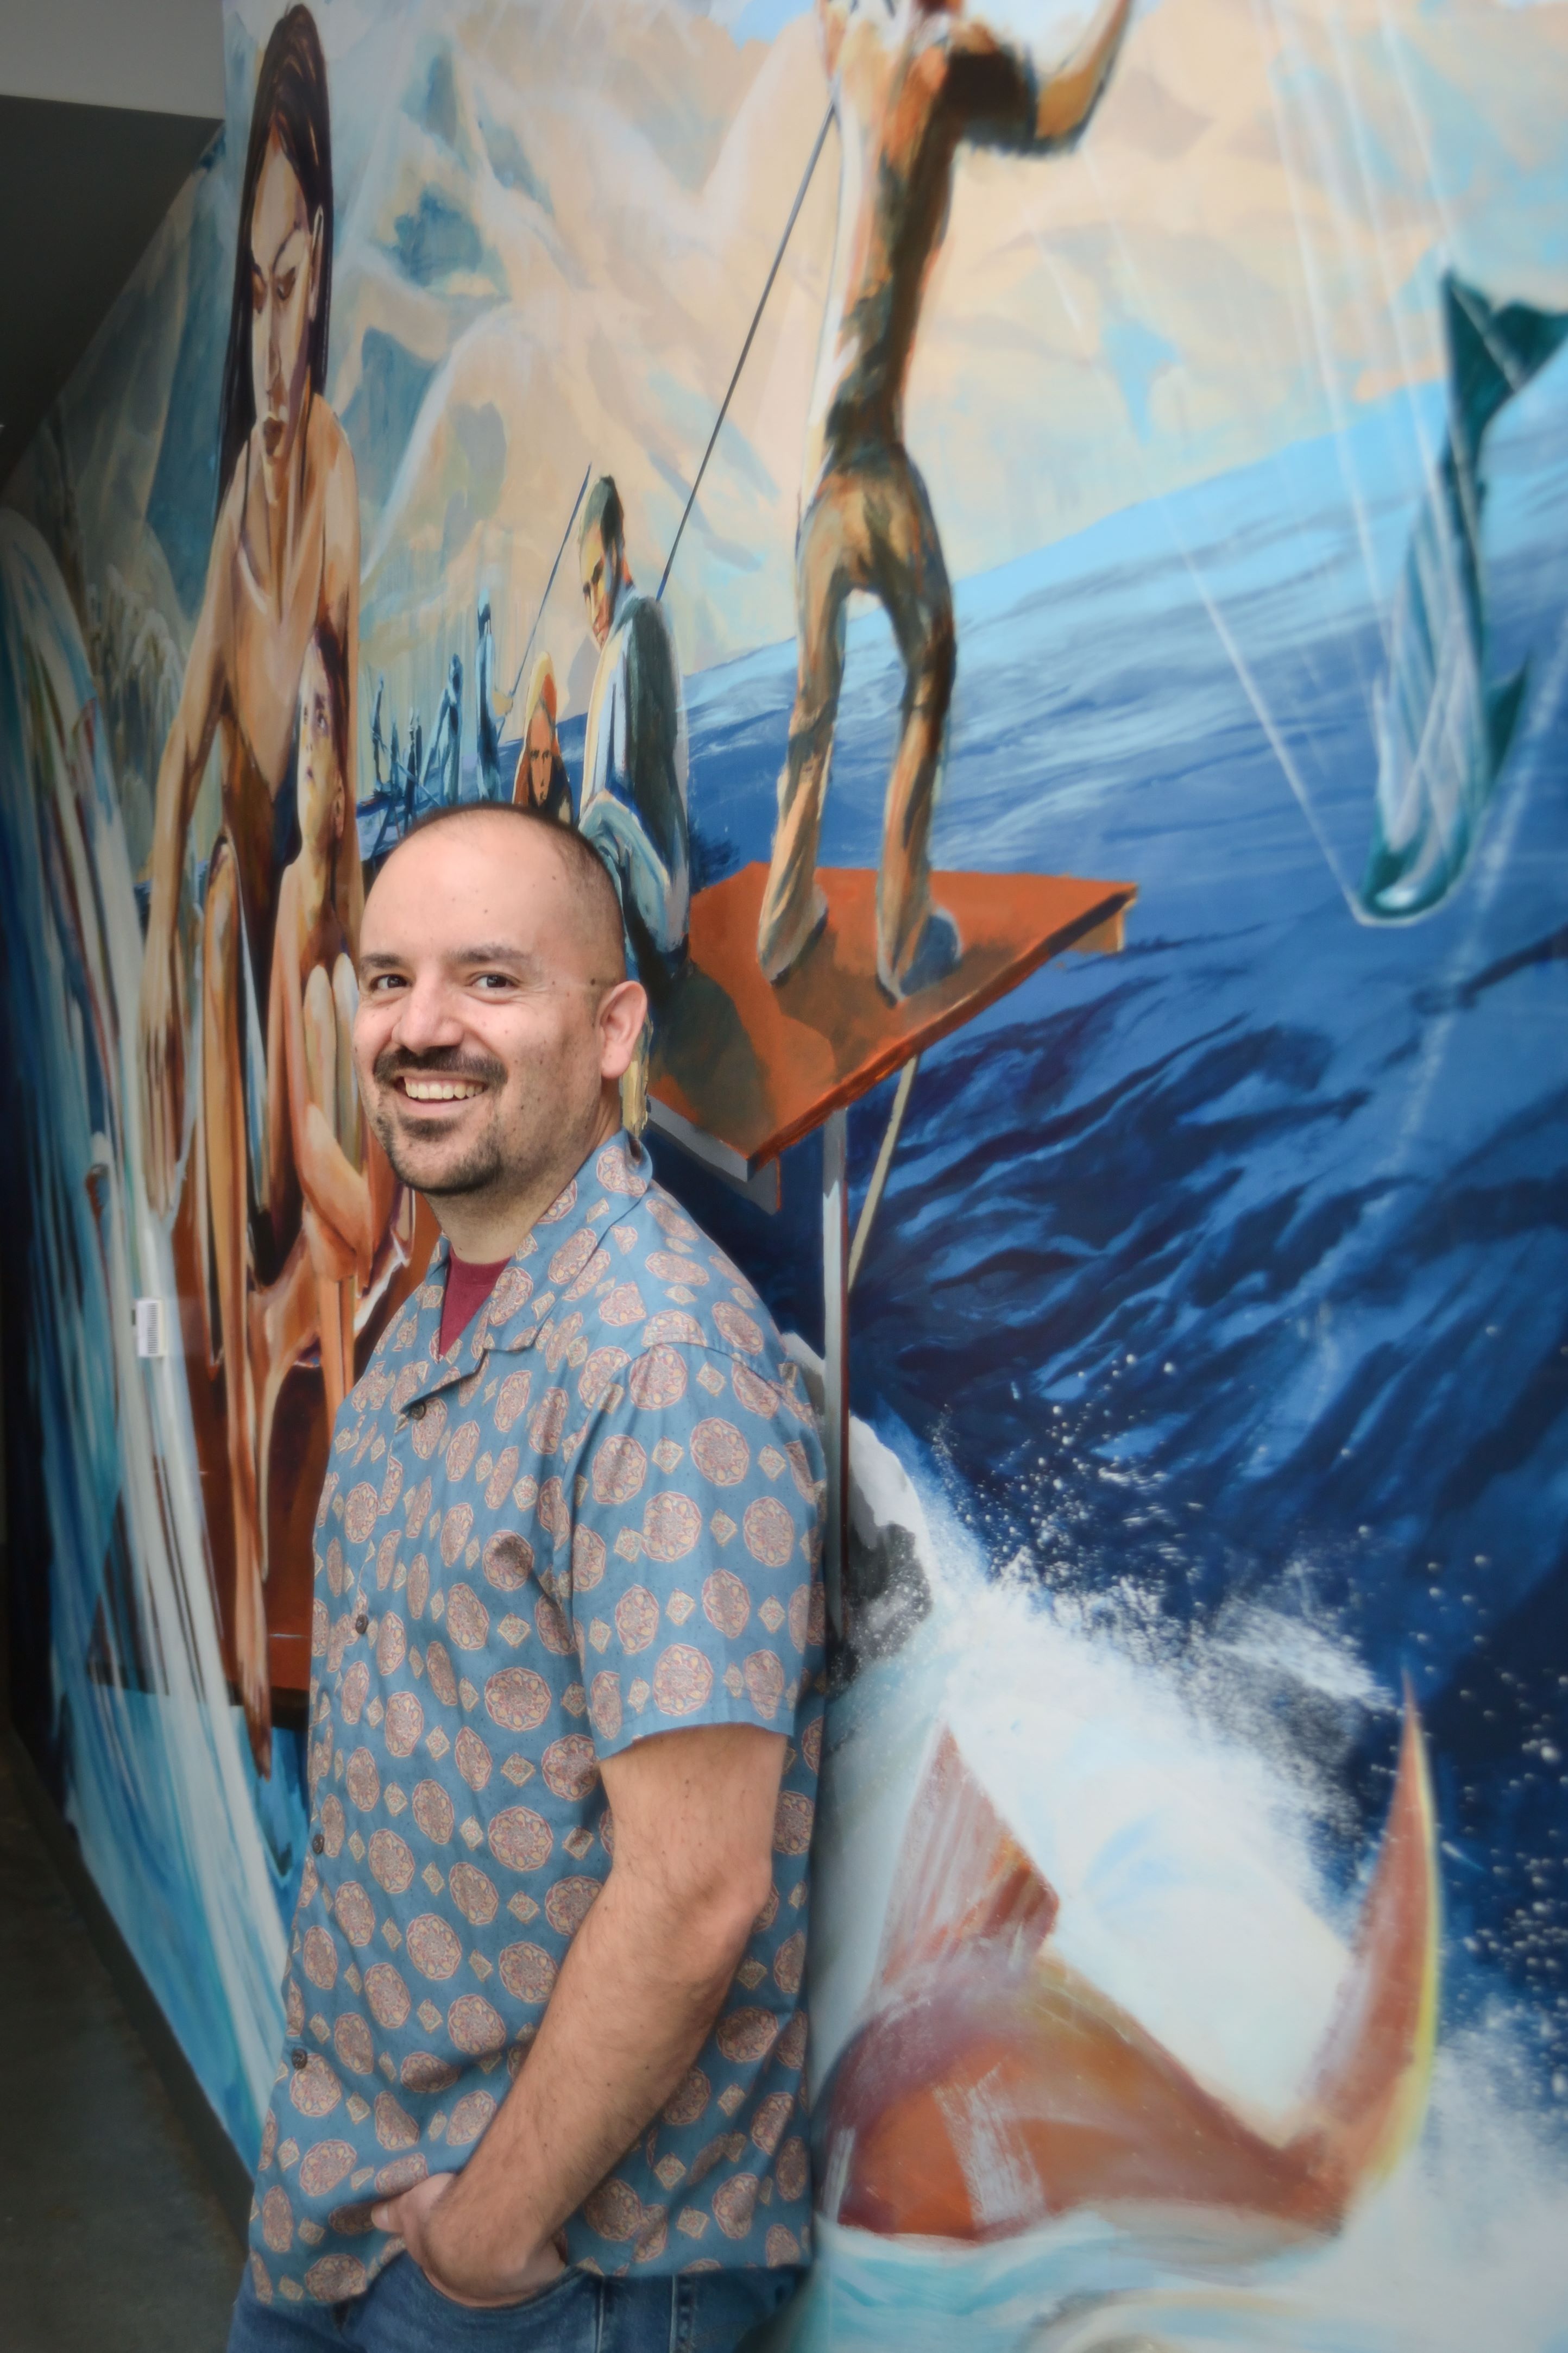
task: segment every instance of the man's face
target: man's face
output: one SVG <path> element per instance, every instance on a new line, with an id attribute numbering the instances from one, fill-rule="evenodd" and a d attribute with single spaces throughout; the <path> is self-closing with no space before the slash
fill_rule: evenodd
<path id="1" fill-rule="evenodd" d="M 299 776 L 299 815 L 302 839 L 318 860 L 325 858 L 335 839 L 341 838 L 342 820 L 342 776 L 333 731 L 333 711 L 325 666 L 315 639 L 308 646 L 301 675 L 300 705 Z"/>
<path id="2" fill-rule="evenodd" d="M 548 799 L 553 766 L 553 749 L 552 730 L 548 712 L 542 703 L 536 707 L 528 725 L 525 754 L 530 797 L 535 807 L 543 807 Z"/>
<path id="3" fill-rule="evenodd" d="M 580 551 L 582 591 L 593 637 L 597 647 L 603 649 L 612 628 L 622 565 L 622 551 L 618 541 L 605 542 L 598 532 L 589 532 Z"/>
<path id="4" fill-rule="evenodd" d="M 362 930 L 361 998 L 354 1026 L 354 1058 L 367 1118 L 399 1178 L 433 1198 L 489 1193 L 498 1203 L 528 1190 L 561 1162 L 563 1138 L 588 1150 L 601 1109 L 605 1050 L 598 1014 L 614 971 L 595 971 L 574 892 L 551 841 L 510 819 L 479 818 L 418 836 L 390 860 L 366 901 Z"/>
<path id="5" fill-rule="evenodd" d="M 317 308 L 321 224 L 309 221 L 300 180 L 275 137 L 268 143 L 258 178 L 250 227 L 251 360 L 255 411 L 261 436 L 266 492 L 273 501 L 281 495 L 294 450 L 308 384 L 310 328 Z"/>

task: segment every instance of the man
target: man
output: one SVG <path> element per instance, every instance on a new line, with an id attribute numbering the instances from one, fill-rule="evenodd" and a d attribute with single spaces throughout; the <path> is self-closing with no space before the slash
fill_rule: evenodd
<path id="1" fill-rule="evenodd" d="M 408 722 L 404 830 L 411 828 L 416 818 L 420 783 L 423 774 L 423 728 L 417 708 L 411 706 Z"/>
<path id="2" fill-rule="evenodd" d="M 679 666 L 670 626 L 661 605 L 636 590 L 626 554 L 624 514 L 615 481 L 606 475 L 593 484 L 584 506 L 578 543 L 582 592 L 599 659 L 586 718 L 580 822 L 583 834 L 599 850 L 616 884 L 630 955 L 637 979 L 654 990 L 678 969 L 686 953 L 689 907 L 686 739 Z"/>
<path id="3" fill-rule="evenodd" d="M 1111 0 L 1068 64 L 1048 77 L 957 7 L 929 0 L 816 0 L 825 61 L 834 82 L 841 154 L 839 220 L 807 438 L 797 556 L 798 678 L 770 872 L 759 924 L 758 959 L 771 981 L 786 977 L 826 921 L 814 872 L 844 662 L 846 604 L 852 590 L 874 595 L 887 610 L 906 670 L 901 730 L 888 786 L 878 896 L 878 978 L 895 1000 L 941 979 L 958 961 L 956 927 L 931 901 L 929 838 L 956 660 L 952 595 L 925 485 L 903 447 L 903 399 L 925 283 L 948 216 L 956 150 L 963 141 L 1021 153 L 1058 150 L 1076 138 L 1093 111 L 1125 28 L 1131 0 Z"/>
<path id="4" fill-rule="evenodd" d="M 389 857 L 364 907 L 354 1059 L 368 1121 L 402 1179 L 426 1195 L 444 1232 L 428 1276 L 381 1343 L 339 1417 L 320 1508 L 310 1738 L 310 1833 L 285 1989 L 288 2037 L 262 2140 L 251 2243 L 229 2353 L 409 2353 L 461 2340 L 515 2348 L 727 2348 L 784 2300 L 808 2253 L 809 2186 L 802 2085 L 807 1856 L 821 1736 L 820 1444 L 801 1385 L 757 1296 L 658 1186 L 619 1123 L 616 1092 L 647 1007 L 622 963 L 619 908 L 599 860 L 574 832 L 506 804 L 435 815 Z"/>
<path id="5" fill-rule="evenodd" d="M 495 802 L 502 797 L 500 770 L 500 745 L 497 717 L 505 715 L 494 691 L 495 648 L 489 593 L 482 593 L 478 607 L 478 649 L 476 665 L 477 747 L 480 797 Z"/>

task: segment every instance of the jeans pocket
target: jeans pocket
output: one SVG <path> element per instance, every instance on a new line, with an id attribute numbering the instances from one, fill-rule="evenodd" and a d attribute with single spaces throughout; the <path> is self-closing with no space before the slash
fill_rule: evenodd
<path id="1" fill-rule="evenodd" d="M 433 2317 L 432 2347 L 450 2340 L 495 2349 L 500 2353 L 595 2353 L 597 2336 L 597 2302 L 600 2282 L 590 2274 L 571 2267 L 531 2295 L 503 2306 L 477 2306 L 461 2303 L 447 2295 L 405 2256 L 415 2278 L 411 2283 L 421 2303 Z"/>

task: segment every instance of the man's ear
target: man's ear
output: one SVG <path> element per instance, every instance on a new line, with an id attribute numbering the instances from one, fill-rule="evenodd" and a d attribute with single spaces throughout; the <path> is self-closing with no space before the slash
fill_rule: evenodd
<path id="1" fill-rule="evenodd" d="M 629 1068 L 647 1014 L 647 996 L 641 985 L 632 979 L 615 984 L 601 997 L 596 1019 L 601 1043 L 601 1076 L 604 1081 L 618 1081 Z"/>

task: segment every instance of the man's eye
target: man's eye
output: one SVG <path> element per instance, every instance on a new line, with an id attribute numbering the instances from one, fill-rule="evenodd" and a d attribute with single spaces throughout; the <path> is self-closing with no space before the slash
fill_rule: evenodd
<path id="1" fill-rule="evenodd" d="M 511 976 L 502 973 L 484 973 L 476 976 L 475 987 L 488 993 L 492 993 L 510 989 L 514 985 Z"/>
<path id="2" fill-rule="evenodd" d="M 403 986 L 402 976 L 393 974 L 381 973 L 371 976 L 364 985 L 366 994 L 383 995 Z"/>
<path id="3" fill-rule="evenodd" d="M 290 270 L 278 280 L 278 298 L 280 303 L 286 305 L 290 299 L 297 280 L 298 274 L 297 270 Z"/>
<path id="4" fill-rule="evenodd" d="M 251 291 L 253 309 L 258 314 L 262 309 L 265 297 L 265 282 L 259 271 L 253 268 L 251 274 Z"/>

